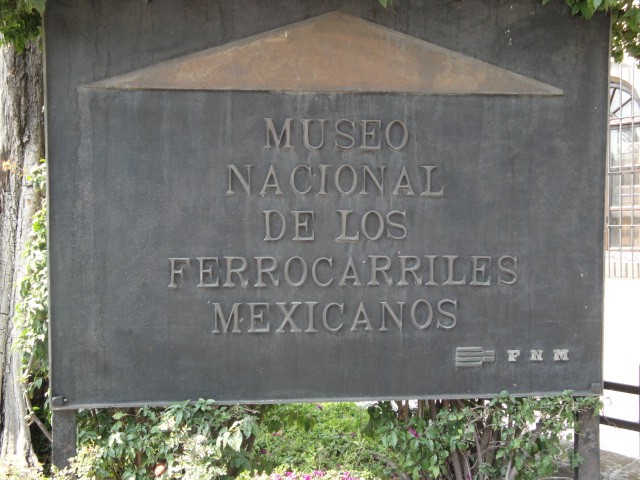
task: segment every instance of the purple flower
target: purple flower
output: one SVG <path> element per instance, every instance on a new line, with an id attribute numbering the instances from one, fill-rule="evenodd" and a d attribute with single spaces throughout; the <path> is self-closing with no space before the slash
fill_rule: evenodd
<path id="1" fill-rule="evenodd" d="M 416 430 L 412 428 L 407 428 L 408 432 L 416 438 L 419 438 L 420 435 L 418 434 Z"/>
<path id="2" fill-rule="evenodd" d="M 361 480 L 357 477 L 352 477 L 350 473 L 350 472 L 346 471 L 348 472 L 343 472 L 343 476 L 341 480 Z"/>
<path id="3" fill-rule="evenodd" d="M 320 410 L 323 410 L 323 406 L 319 404 L 316 404 L 316 408 Z"/>

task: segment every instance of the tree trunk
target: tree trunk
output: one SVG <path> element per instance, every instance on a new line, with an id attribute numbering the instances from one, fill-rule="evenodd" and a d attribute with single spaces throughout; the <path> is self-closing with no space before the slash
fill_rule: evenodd
<path id="1" fill-rule="evenodd" d="M 16 334 L 12 321 L 19 296 L 20 282 L 23 275 L 23 249 L 31 228 L 31 218 L 38 203 L 32 188 L 26 184 L 25 173 L 35 166 L 44 155 L 44 144 L 42 54 L 38 45 L 30 45 L 20 54 L 11 46 L 0 47 L 0 159 L 2 166 L 0 173 L 0 458 L 14 457 L 14 461 L 30 464 L 35 462 L 27 420 L 23 386 L 15 381 L 20 373 L 21 357 L 11 348 Z"/>

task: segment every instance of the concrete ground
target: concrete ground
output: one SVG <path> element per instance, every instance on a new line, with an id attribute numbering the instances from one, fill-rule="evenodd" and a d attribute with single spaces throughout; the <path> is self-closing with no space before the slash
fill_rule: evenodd
<path id="1" fill-rule="evenodd" d="M 626 456 L 602 450 L 601 453 L 601 480 L 640 480 L 640 459 Z M 562 464 L 556 476 L 543 480 L 574 480 L 573 470 L 566 464 Z"/>
<path id="2" fill-rule="evenodd" d="M 640 458 L 631 458 L 611 452 L 603 451 L 601 453 L 601 478 L 605 480 L 640 480 Z"/>

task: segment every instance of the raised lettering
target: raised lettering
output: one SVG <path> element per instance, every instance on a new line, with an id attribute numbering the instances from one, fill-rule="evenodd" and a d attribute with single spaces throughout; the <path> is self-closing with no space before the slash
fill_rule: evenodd
<path id="1" fill-rule="evenodd" d="M 410 317 L 411 321 L 415 328 L 419 330 L 423 330 L 427 328 L 431 325 L 433 316 L 433 311 L 430 303 L 423 299 L 419 299 L 412 305 L 410 313 Z M 423 323 L 418 322 L 417 314 L 418 308 L 421 304 L 426 306 L 427 312 L 425 319 Z"/>
<path id="2" fill-rule="evenodd" d="M 543 361 L 543 350 L 532 349 L 531 351 L 530 349 L 530 360 L 532 361 L 539 362 Z"/>
<path id="3" fill-rule="evenodd" d="M 364 236 L 368 239 L 373 241 L 377 240 L 381 238 L 384 232 L 384 220 L 381 214 L 375 211 L 371 210 L 366 212 L 362 217 L 361 222 L 361 230 Z M 377 230 L 374 234 L 370 234 L 367 227 L 368 219 L 372 217 L 376 219 L 371 221 L 372 222 L 375 230 L 375 225 L 377 222 Z"/>
<path id="4" fill-rule="evenodd" d="M 246 287 L 248 284 L 248 280 L 244 278 L 243 274 L 246 270 L 248 266 L 247 260 L 243 257 L 225 256 L 226 264 L 226 282 L 222 285 L 225 287 L 234 287 L 236 286 L 232 279 L 233 274 L 236 274 L 240 283 L 241 287 Z M 238 261 L 240 262 L 240 266 L 234 267 L 233 264 Z"/>
<path id="5" fill-rule="evenodd" d="M 401 150 L 407 144 L 408 138 L 408 131 L 406 125 L 402 121 L 398 120 L 394 120 L 387 125 L 385 129 L 385 139 L 388 146 L 394 150 Z M 394 125 L 398 125 L 402 131 L 402 139 L 398 145 L 394 145 L 391 140 L 391 131 Z"/>
<path id="6" fill-rule="evenodd" d="M 358 276 L 354 263 L 353 259 L 350 255 L 348 258 L 347 266 L 346 266 L 342 277 L 339 283 L 340 286 L 345 286 L 347 281 L 348 280 L 352 280 L 354 286 L 361 286 L 362 284 Z"/>
<path id="7" fill-rule="evenodd" d="M 301 302 L 291 302 L 291 307 L 288 311 L 286 307 L 287 303 L 283 302 L 276 302 L 276 304 L 283 314 L 284 318 L 282 323 L 279 328 L 275 330 L 275 333 L 284 333 L 285 331 L 284 327 L 288 324 L 290 327 L 290 332 L 295 333 L 300 333 L 302 330 L 293 322 L 292 316 L 295 311 L 300 304 L 301 306 Z"/>
<path id="8" fill-rule="evenodd" d="M 349 196 L 353 194 L 357 188 L 357 175 L 355 169 L 351 165 L 346 164 L 339 166 L 334 175 L 335 188 L 341 195 L 345 196 Z M 346 170 L 351 172 L 351 186 L 347 189 L 343 189 L 340 181 L 341 173 Z"/>
<path id="9" fill-rule="evenodd" d="M 466 274 L 459 280 L 454 280 L 454 270 L 455 262 L 458 256 L 445 255 L 443 257 L 447 262 L 448 275 L 446 281 L 442 284 L 446 286 L 462 285 L 466 285 Z"/>
<path id="10" fill-rule="evenodd" d="M 211 283 L 206 283 L 204 278 L 213 278 L 213 264 L 218 265 L 218 257 L 196 257 L 199 262 L 199 273 L 200 282 L 196 287 L 203 288 L 214 288 L 219 286 L 219 280 L 216 276 L 215 282 Z M 206 264 L 210 262 L 212 264 L 208 268 L 204 268 Z"/>
<path id="11" fill-rule="evenodd" d="M 218 328 L 218 321 L 219 319 L 222 326 L 222 333 L 226 334 L 231 323 L 233 320 L 233 326 L 232 333 L 242 333 L 239 327 L 239 323 L 244 320 L 239 317 L 239 309 L 240 303 L 234 303 L 232 307 L 231 311 L 227 320 L 225 320 L 224 313 L 220 304 L 218 303 L 214 303 L 214 329 L 212 333 L 220 333 L 220 330 Z"/>
<path id="12" fill-rule="evenodd" d="M 402 218 L 406 219 L 406 211 L 400 211 L 394 210 L 387 213 L 386 218 L 388 226 L 390 227 L 387 232 L 387 238 L 390 238 L 398 240 L 404 239 L 408 234 L 407 228 L 401 223 L 396 222 L 392 221 L 391 217 L 395 215 L 401 216 Z M 400 236 L 392 234 L 391 231 L 392 227 L 401 230 L 402 234 Z"/>
<path id="13" fill-rule="evenodd" d="M 333 282 L 333 278 L 331 278 L 325 282 L 321 282 L 318 278 L 317 273 L 319 263 L 322 261 L 326 262 L 331 268 L 333 265 L 333 258 L 319 257 L 321 258 L 316 259 L 312 265 L 312 269 L 311 271 L 313 280 L 315 284 L 321 287 L 328 287 Z"/>
<path id="14" fill-rule="evenodd" d="M 272 118 L 265 118 L 267 130 L 266 144 L 265 148 L 272 148 L 272 140 L 276 148 L 282 148 L 291 149 L 293 148 L 290 142 L 291 138 L 291 122 L 294 118 L 286 118 L 283 127 L 280 132 L 280 134 L 278 134 L 273 121 Z M 284 147 L 281 147 L 283 139 L 284 136 Z"/>
<path id="15" fill-rule="evenodd" d="M 406 196 L 414 196 L 415 194 L 409 177 L 407 172 L 406 167 L 403 166 L 400 174 L 392 193 L 393 195 L 398 196 L 400 191 L 404 191 Z"/>
<path id="16" fill-rule="evenodd" d="M 444 191 L 442 186 L 439 190 L 434 192 L 432 189 L 432 172 L 438 167 L 434 166 L 426 166 L 422 165 L 421 168 L 425 170 L 426 173 L 425 190 L 419 195 L 423 197 L 440 198 L 444 196 Z"/>
<path id="17" fill-rule="evenodd" d="M 521 353 L 521 351 L 519 350 L 507 350 L 508 360 L 508 362 L 516 362 Z"/>
<path id="18" fill-rule="evenodd" d="M 314 327 L 314 322 L 315 306 L 319 303 L 317 302 L 305 302 L 308 308 L 308 327 L 305 331 L 305 333 L 315 333 L 319 331 Z"/>
<path id="19" fill-rule="evenodd" d="M 235 195 L 235 191 L 233 187 L 234 182 L 233 181 L 234 176 L 238 180 L 247 194 L 251 194 L 251 171 L 252 165 L 244 165 L 246 172 L 246 177 L 242 174 L 236 166 L 232 164 L 227 164 L 228 176 L 228 189 L 225 195 Z"/>
<path id="20" fill-rule="evenodd" d="M 258 327 L 257 324 L 262 324 L 264 321 L 264 311 L 269 312 L 270 308 L 269 304 L 260 302 L 261 303 L 248 303 L 250 310 L 250 327 L 247 333 L 268 333 L 270 330 L 270 324 L 267 322 L 266 326 Z M 261 310 L 257 311 L 258 307 Z"/>
<path id="21" fill-rule="evenodd" d="M 517 281 L 517 275 L 515 270 L 517 266 L 517 258 L 512 256 L 504 255 L 498 258 L 498 269 L 500 273 L 504 273 L 510 277 L 508 280 L 504 280 L 500 275 L 498 276 L 497 285 L 502 286 L 507 285 L 505 286 L 514 285 Z"/>
<path id="22" fill-rule="evenodd" d="M 435 255 L 425 255 L 426 260 L 427 258 L 429 273 L 428 278 L 430 279 L 423 285 L 428 286 L 435 286 L 440 285 L 435 281 L 434 276 L 434 260 L 438 257 Z"/>
<path id="23" fill-rule="evenodd" d="M 308 272 L 308 268 L 305 260 L 300 257 L 295 256 L 288 259 L 285 264 L 284 273 L 284 277 L 287 284 L 291 286 L 298 287 L 304 284 L 306 280 Z M 291 265 L 295 259 L 299 261 L 301 270 L 300 275 L 300 279 L 295 283 L 291 278 L 291 273 L 290 275 Z"/>
<path id="24" fill-rule="evenodd" d="M 274 165 L 272 164 L 269 168 L 267 175 L 265 178 L 262 189 L 261 188 L 260 195 L 262 196 L 266 195 L 268 189 L 273 189 L 275 195 L 283 195 L 279 182 L 277 178 Z"/>
<path id="25" fill-rule="evenodd" d="M 262 212 L 265 217 L 265 236 L 262 241 L 276 241 L 282 239 L 286 232 L 286 221 L 284 215 L 280 212 L 276 210 L 266 210 Z M 280 233 L 276 236 L 272 236 L 271 223 L 271 216 L 276 214 L 280 221 Z"/>
<path id="26" fill-rule="evenodd" d="M 326 188 L 327 170 L 330 166 L 331 165 L 319 164 L 320 172 L 320 186 L 319 191 L 315 194 L 318 195 L 327 195 Z"/>
<path id="27" fill-rule="evenodd" d="M 360 235 L 359 231 L 354 234 L 356 235 L 348 236 L 347 231 L 348 216 L 354 212 L 351 210 L 337 210 L 337 212 L 340 216 L 341 220 L 341 231 L 339 236 L 334 240 L 337 242 L 353 242 L 358 240 Z"/>
<path id="28" fill-rule="evenodd" d="M 190 258 L 169 258 L 170 266 L 170 283 L 167 288 L 177 288 L 177 284 L 175 282 L 176 275 L 180 277 L 180 279 L 184 280 L 184 270 L 183 272 L 184 265 L 177 269 L 176 268 L 176 264 L 183 263 L 189 266 L 190 264 Z"/>
<path id="29" fill-rule="evenodd" d="M 455 314 L 444 309 L 444 305 L 449 304 L 453 306 L 453 309 L 457 309 L 457 300 L 446 299 L 442 299 L 437 303 L 438 312 L 445 317 L 449 319 L 446 323 L 439 318 L 437 322 L 436 328 L 441 328 L 447 330 L 451 329 L 455 327 L 457 323 L 457 318 Z"/>
<path id="30" fill-rule="evenodd" d="M 309 223 L 314 221 L 314 211 L 293 211 L 291 212 L 294 216 L 295 222 L 294 221 L 295 226 L 294 230 L 296 235 L 293 238 L 294 241 L 313 241 L 315 233 L 313 229 Z M 303 232 L 307 234 L 307 236 L 301 236 Z"/>
<path id="31" fill-rule="evenodd" d="M 393 283 L 393 279 L 388 276 L 387 273 L 391 266 L 391 261 L 390 257 L 386 256 L 374 255 L 369 255 L 371 272 L 370 281 L 366 284 L 373 286 L 381 285 L 378 281 L 378 273 L 382 274 L 384 281 L 384 285 L 390 285 Z M 379 265 L 378 262 L 381 260 L 385 261 L 383 265 Z"/>
<path id="32" fill-rule="evenodd" d="M 352 331 L 357 331 L 359 326 L 364 325 L 365 327 L 365 331 L 372 331 L 373 329 L 370 323 L 368 315 L 364 306 L 363 302 L 360 302 L 351 328 L 349 329 Z"/>
<path id="33" fill-rule="evenodd" d="M 422 281 L 422 277 L 416 273 L 420 267 L 421 262 L 419 258 L 415 256 L 399 256 L 401 271 L 400 281 L 396 282 L 398 286 L 408 286 L 409 284 L 406 279 L 406 274 L 410 272 L 412 276 L 416 285 L 421 285 Z M 407 264 L 408 260 L 413 264 L 411 265 Z"/>
<path id="34" fill-rule="evenodd" d="M 380 302 L 382 309 L 382 325 L 379 331 L 385 332 L 388 330 L 386 326 L 386 317 L 385 312 L 389 314 L 391 318 L 397 326 L 400 331 L 403 327 L 403 307 L 406 302 L 396 302 L 399 307 L 399 316 L 395 313 L 387 302 Z"/>
<path id="35" fill-rule="evenodd" d="M 323 146 L 324 142 L 324 123 L 327 121 L 323 119 L 302 119 L 303 129 L 303 139 L 305 148 L 312 150 L 318 150 Z M 312 145 L 310 141 L 310 131 L 309 124 L 315 121 L 320 123 L 320 142 L 316 145 Z"/>
<path id="36" fill-rule="evenodd" d="M 469 285 L 480 286 L 487 286 L 491 284 L 491 276 L 486 273 L 486 268 L 491 265 L 491 257 L 485 256 L 471 256 L 472 262 L 472 279 Z M 479 274 L 486 279 L 478 279 L 478 274 Z M 480 262 L 484 262 L 481 265 Z"/>
<path id="37" fill-rule="evenodd" d="M 322 316 L 322 320 L 324 327 L 328 330 L 332 332 L 336 332 L 340 330 L 344 325 L 342 321 L 335 327 L 330 327 L 328 320 L 328 314 L 329 310 L 333 307 L 337 307 L 342 314 L 344 311 L 344 304 L 333 303 L 329 303 L 324 307 Z"/>
<path id="38" fill-rule="evenodd" d="M 262 257 L 254 257 L 256 261 L 257 273 L 257 280 L 253 287 L 267 287 L 263 279 L 264 274 L 267 274 L 270 278 L 273 286 L 279 286 L 279 279 L 274 277 L 273 273 L 277 268 L 277 260 L 273 257 L 267 256 Z M 266 267 L 264 265 L 265 261 L 270 261 L 270 266 Z"/>
<path id="39" fill-rule="evenodd" d="M 355 145 L 355 140 L 353 136 L 344 131 L 340 130 L 339 126 L 345 124 L 349 125 L 351 130 L 355 129 L 355 124 L 353 121 L 345 119 L 341 119 L 336 122 L 335 127 L 336 136 L 335 145 L 336 149 L 344 150 L 348 150 L 352 149 Z M 346 140 L 350 143 L 346 144 L 341 144 L 338 142 L 338 137 Z"/>
<path id="40" fill-rule="evenodd" d="M 554 349 L 553 352 L 554 355 L 553 358 L 555 362 L 559 362 L 560 361 L 565 362 L 569 361 L 569 357 L 568 356 L 569 350 L 567 349 Z"/>
<path id="41" fill-rule="evenodd" d="M 290 185 L 294 192 L 300 195 L 306 195 L 311 191 L 311 187 L 309 183 L 309 178 L 312 174 L 312 170 L 310 166 L 306 165 L 298 165 L 292 169 L 290 176 Z M 303 169 L 308 172 L 307 177 L 307 189 L 302 191 L 297 188 L 296 181 L 296 176 L 298 171 Z"/>
<path id="42" fill-rule="evenodd" d="M 367 177 L 373 182 L 377 189 L 380 195 L 384 194 L 384 186 L 385 172 L 386 166 L 377 166 L 380 173 L 380 179 L 377 178 L 372 170 L 369 166 L 364 165 L 362 168 L 363 177 L 362 180 L 362 189 L 360 193 L 362 195 L 368 195 L 367 186 Z"/>
<path id="43" fill-rule="evenodd" d="M 360 122 L 362 126 L 361 143 L 359 149 L 365 151 L 369 151 L 380 150 L 381 146 L 379 137 L 376 143 L 376 134 L 379 130 L 381 126 L 381 120 L 361 120 Z M 373 144 L 369 143 L 373 141 Z"/>

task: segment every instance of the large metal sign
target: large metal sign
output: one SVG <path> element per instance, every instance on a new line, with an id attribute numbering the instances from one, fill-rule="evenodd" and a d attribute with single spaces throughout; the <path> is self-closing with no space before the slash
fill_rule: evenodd
<path id="1" fill-rule="evenodd" d="M 228 402 L 449 397 L 485 397 L 505 390 L 520 395 L 569 390 L 595 394 L 601 384 L 602 237 L 607 108 L 608 23 L 604 17 L 588 22 L 572 19 L 559 3 L 541 7 L 538 1 L 399 2 L 387 11 L 372 0 L 350 1 L 167 0 L 162 2 L 48 0 L 46 24 L 48 152 L 50 162 L 51 358 L 54 408 L 165 403 L 202 397 Z"/>

